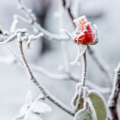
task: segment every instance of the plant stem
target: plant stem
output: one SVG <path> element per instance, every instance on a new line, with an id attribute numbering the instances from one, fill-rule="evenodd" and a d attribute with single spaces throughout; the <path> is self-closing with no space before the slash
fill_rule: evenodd
<path id="1" fill-rule="evenodd" d="M 120 92 L 120 63 L 119 63 L 117 68 L 115 70 L 114 82 L 111 94 L 108 101 L 108 107 L 111 113 L 112 117 L 113 120 L 119 120 L 117 109 L 117 105 Z"/>
<path id="2" fill-rule="evenodd" d="M 71 110 L 69 109 L 71 108 L 69 108 L 61 102 L 58 100 L 48 92 L 48 90 L 39 82 L 38 81 L 34 76 L 31 69 L 30 68 L 25 58 L 23 50 L 22 41 L 19 41 L 19 46 L 21 57 L 25 67 L 27 70 L 29 74 L 30 78 L 30 80 L 32 80 L 35 85 L 39 88 L 39 91 L 40 89 L 45 96 L 47 98 L 56 105 L 62 109 L 69 114 L 73 116 L 74 116 L 74 112 Z"/>
<path id="3" fill-rule="evenodd" d="M 83 59 L 82 66 L 83 64 L 82 77 L 81 81 L 82 87 L 84 87 L 86 83 L 87 67 L 87 63 L 86 56 L 86 51 L 83 55 Z M 75 112 L 77 112 L 79 110 L 82 97 L 83 93 L 83 89 L 84 88 L 80 88 L 80 94 L 79 94 L 76 106 Z"/>
<path id="4" fill-rule="evenodd" d="M 81 80 L 82 86 L 85 86 L 86 79 L 87 71 L 87 65 L 86 52 L 83 54 L 83 64 L 82 62 L 83 68 L 83 69 L 82 73 L 83 71 L 82 75 L 82 79 Z"/>

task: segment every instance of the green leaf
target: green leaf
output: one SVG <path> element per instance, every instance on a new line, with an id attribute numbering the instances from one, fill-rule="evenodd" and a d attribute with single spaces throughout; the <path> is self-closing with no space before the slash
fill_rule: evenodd
<path id="1" fill-rule="evenodd" d="M 105 101 L 103 97 L 99 92 L 92 90 L 90 91 L 89 92 L 88 98 L 89 97 L 91 99 L 92 103 L 97 115 L 97 120 L 106 120 L 107 114 L 106 106 L 105 105 Z"/>
<path id="2" fill-rule="evenodd" d="M 87 104 L 86 105 L 87 109 L 90 113 L 92 117 L 92 120 L 97 120 L 97 117 L 96 112 L 93 106 L 92 102 L 90 98 L 87 98 Z"/>
<path id="3" fill-rule="evenodd" d="M 88 111 L 89 110 L 83 109 L 79 111 L 78 111 L 75 116 L 74 119 L 75 120 L 92 120 L 92 116 L 91 115 Z"/>
<path id="4" fill-rule="evenodd" d="M 73 108 L 75 108 L 75 107 L 77 103 L 78 98 L 78 94 L 76 92 L 73 98 L 71 103 Z M 79 110 L 83 108 L 83 102 L 84 102 L 82 98 L 81 101 L 81 102 Z"/>

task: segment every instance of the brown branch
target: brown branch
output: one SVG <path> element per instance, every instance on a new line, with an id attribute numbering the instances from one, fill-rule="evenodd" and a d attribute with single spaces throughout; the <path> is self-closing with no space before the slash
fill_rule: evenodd
<path id="1" fill-rule="evenodd" d="M 117 110 L 117 104 L 119 96 L 120 90 L 120 62 L 118 66 L 115 70 L 114 82 L 112 91 L 108 101 L 108 107 L 112 115 L 113 120 L 119 120 Z"/>
<path id="2" fill-rule="evenodd" d="M 78 97 L 76 106 L 75 111 L 76 113 L 79 109 L 81 104 L 81 101 L 83 93 L 83 87 L 87 86 L 86 85 L 86 81 L 87 71 L 87 64 L 86 51 L 83 55 L 82 66 L 83 64 L 82 69 L 83 69 L 82 72 L 82 78 L 80 84 L 81 82 L 82 87 L 80 88 L 80 92 Z"/>
<path id="3" fill-rule="evenodd" d="M 62 109 L 69 114 L 73 116 L 74 116 L 74 112 L 69 109 L 71 108 L 69 108 L 58 100 L 47 91 L 45 87 L 41 84 L 40 85 L 40 81 L 39 83 L 38 80 L 34 77 L 32 72 L 25 58 L 22 46 L 22 42 L 20 40 L 19 45 L 19 46 L 21 57 L 22 59 L 29 74 L 30 78 L 33 82 L 34 84 L 35 82 L 35 84 L 42 92 L 46 97 L 47 98 L 56 105 Z"/>
<path id="4" fill-rule="evenodd" d="M 68 73 L 62 74 L 58 74 L 52 73 L 42 67 L 38 66 L 40 67 L 33 65 L 30 64 L 30 65 L 33 70 L 34 71 L 39 73 L 45 76 L 46 77 L 47 77 L 52 80 L 62 80 L 60 81 L 65 80 L 71 80 L 75 82 L 80 82 L 80 80 L 79 76 L 74 75 L 70 73 L 66 74 Z M 94 89 L 100 92 L 105 95 L 109 95 L 110 93 L 110 89 L 108 88 L 103 88 L 98 86 L 91 82 L 92 81 L 87 80 L 86 83 L 86 84 L 90 89 Z M 15 60 L 15 63 L 19 63 L 22 67 L 24 65 L 20 58 L 19 57 L 11 46 L 7 44 L 7 46 L 9 50 L 13 56 Z M 8 33 L 6 36 L 2 30 L 1 36 L 2 34 L 3 38 L 7 38 L 6 37 L 8 38 L 9 37 Z M 3 41 L 6 39 L 1 40 Z"/>
<path id="5" fill-rule="evenodd" d="M 69 15 L 74 26 L 75 28 L 75 23 L 73 23 L 74 18 L 71 12 L 71 6 L 69 5 L 70 6 L 66 6 L 67 2 L 66 4 L 66 0 L 62 0 L 62 4 L 65 9 L 67 9 L 67 11 Z"/>

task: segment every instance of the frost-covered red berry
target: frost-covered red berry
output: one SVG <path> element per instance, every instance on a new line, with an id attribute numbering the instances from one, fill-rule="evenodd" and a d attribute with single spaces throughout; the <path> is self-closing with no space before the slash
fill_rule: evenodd
<path id="1" fill-rule="evenodd" d="M 88 44 L 93 43 L 93 42 L 95 38 L 95 34 L 91 26 L 91 23 L 89 22 L 87 22 L 87 20 L 85 16 L 81 16 L 83 17 L 79 17 L 79 18 L 74 20 L 74 21 L 76 25 L 76 29 L 73 36 L 74 40 L 74 42 L 85 44 Z"/>

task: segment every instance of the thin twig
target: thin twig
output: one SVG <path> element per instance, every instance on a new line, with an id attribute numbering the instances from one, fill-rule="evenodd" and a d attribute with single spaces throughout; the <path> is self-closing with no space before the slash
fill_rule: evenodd
<path id="1" fill-rule="evenodd" d="M 70 80 L 78 83 L 79 81 L 80 83 L 80 79 L 79 76 L 70 74 L 60 74 L 52 73 L 42 67 L 39 66 L 39 67 L 35 65 L 30 65 L 33 70 L 34 71 L 39 73 L 45 76 L 46 77 L 47 77 L 52 80 L 62 80 L 60 81 L 65 80 Z M 107 95 L 105 94 L 109 95 L 111 91 L 110 92 L 110 88 L 106 88 L 100 87 L 96 85 L 89 80 L 86 81 L 86 87 L 87 85 L 90 89 L 94 89 L 105 95 Z"/>
<path id="2" fill-rule="evenodd" d="M 101 61 L 102 58 L 96 54 L 94 50 L 89 46 L 88 47 L 88 51 L 90 55 L 96 63 L 102 72 L 105 76 L 106 77 L 106 81 L 105 81 L 107 86 L 111 88 L 112 88 L 112 79 L 110 75 L 110 73 L 107 68 L 106 66 L 107 66 L 103 61 L 102 59 Z M 67 9 L 70 17 L 72 21 L 74 18 L 70 10 L 68 9 Z M 74 21 L 73 24 L 75 27 Z M 66 0 L 64 0 L 64 1 L 65 1 Z"/>
<path id="3" fill-rule="evenodd" d="M 9 38 L 2 42 L 0 42 L 0 45 L 8 43 L 16 39 L 17 38 L 17 34 L 14 34 L 9 37 Z"/>
<path id="4" fill-rule="evenodd" d="M 64 74 L 60 74 L 52 73 L 47 70 L 44 68 L 39 66 L 39 67 L 35 65 L 31 65 L 30 63 L 30 65 L 33 70 L 34 71 L 39 73 L 45 76 L 46 77 L 47 77 L 52 80 L 71 80 L 75 82 L 80 82 L 80 80 L 79 76 L 73 75 L 71 73 L 67 74 L 68 73 Z M 86 84 L 90 89 L 94 89 L 100 92 L 102 92 L 100 93 L 107 95 L 105 94 L 110 94 L 110 89 L 108 88 L 103 88 L 98 86 L 91 82 L 92 81 L 87 80 L 86 83 Z M 22 67 L 23 65 L 23 63 L 19 57 L 16 53 L 14 49 L 8 44 L 7 45 L 7 46 L 9 50 L 13 56 L 16 61 L 15 60 L 15 64 L 16 62 L 20 64 Z M 5 37 L 7 36 L 3 34 L 5 32 L 2 32 L 3 37 L 3 38 L 7 38 Z M 0 56 L 4 58 L 2 59 L 7 59 L 2 56 Z M 7 35 L 8 38 L 10 36 L 8 35 Z M 3 39 L 4 42 L 5 39 Z"/>
<path id="5" fill-rule="evenodd" d="M 83 55 L 83 59 L 82 66 L 83 64 L 82 68 L 83 66 L 82 74 L 82 78 L 80 84 L 81 82 L 82 87 L 85 87 L 86 86 L 86 82 L 87 68 L 87 64 L 86 55 L 86 51 Z M 83 93 L 83 88 L 79 88 L 81 89 L 78 97 L 76 106 L 75 111 L 76 113 L 79 109 L 81 104 L 80 105 Z"/>
<path id="6" fill-rule="evenodd" d="M 25 58 L 22 46 L 22 42 L 20 40 L 19 45 L 19 46 L 21 57 L 22 59 L 29 74 L 30 78 L 33 82 L 34 84 L 35 82 L 35 84 L 42 92 L 49 100 L 62 109 L 66 112 L 73 116 L 74 116 L 74 112 L 72 112 L 69 108 L 54 97 L 50 94 L 42 84 L 41 85 L 39 81 L 38 83 L 38 80 L 34 77 L 32 72 Z"/>
<path id="7" fill-rule="evenodd" d="M 62 0 L 63 6 L 67 11 L 70 17 L 72 22 L 73 22 L 74 18 L 71 12 L 71 8 L 70 3 L 66 3 L 66 0 Z M 72 24 L 75 26 L 75 23 Z M 69 6 L 66 5 L 69 4 Z M 69 0 L 69 2 L 70 2 L 70 1 Z"/>
<path id="8" fill-rule="evenodd" d="M 88 49 L 89 53 L 98 66 L 102 72 L 106 77 L 106 82 L 107 80 L 106 85 L 111 88 L 112 87 L 111 82 L 112 80 L 110 74 L 108 70 L 105 66 L 107 65 L 105 64 L 102 62 L 101 63 L 101 59 L 97 54 L 97 57 L 93 49 L 89 46 L 88 45 Z M 34 20 L 34 24 L 32 24 L 34 27 L 38 29 L 38 31 L 44 33 L 44 37 L 48 39 L 48 40 L 63 41 L 61 40 L 65 41 L 63 40 L 67 41 L 65 40 L 70 40 L 67 36 L 67 38 L 63 36 L 53 34 L 49 32 L 44 29 L 35 21 Z M 23 22 L 28 23 L 26 24 L 30 24 L 32 23 L 28 22 L 31 18 L 30 16 L 28 21 L 27 19 L 26 19 L 19 16 L 16 16 L 16 19 L 21 20 Z M 71 18 L 71 20 L 73 20 L 73 16 L 70 10 L 68 9 L 67 9 L 69 14 Z M 25 12 L 28 16 L 31 15 L 31 14 L 26 11 Z"/>
<path id="9" fill-rule="evenodd" d="M 37 31 L 44 33 L 44 37 L 48 39 L 48 40 L 61 41 L 66 41 L 71 40 L 69 38 L 64 36 L 53 34 L 49 32 L 43 28 L 36 22 L 35 15 L 31 12 L 30 11 L 21 1 L 22 0 L 18 0 L 20 6 L 19 7 L 24 13 L 25 14 L 27 15 L 28 20 L 20 16 L 16 15 L 15 16 L 14 18 L 21 21 L 26 23 L 29 24 L 30 24 L 37 29 L 39 30 Z"/>
<path id="10" fill-rule="evenodd" d="M 117 104 L 119 96 L 120 90 L 120 63 L 119 63 L 117 68 L 115 70 L 114 82 L 111 94 L 108 101 L 108 107 L 112 115 L 112 119 L 115 120 L 119 120 L 117 110 Z"/>

